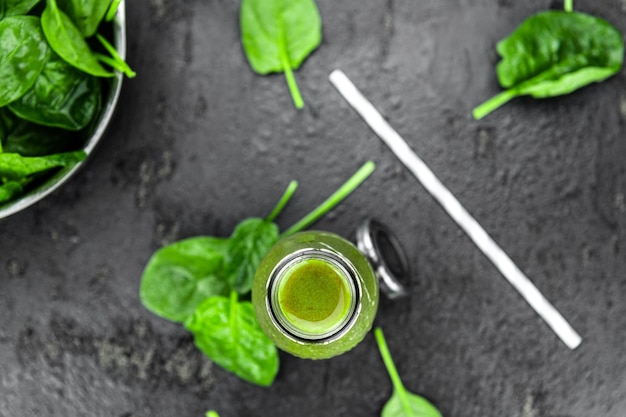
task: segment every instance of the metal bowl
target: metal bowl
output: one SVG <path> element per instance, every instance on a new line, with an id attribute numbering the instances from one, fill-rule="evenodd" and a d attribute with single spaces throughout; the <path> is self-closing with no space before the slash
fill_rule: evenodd
<path id="1" fill-rule="evenodd" d="M 87 156 L 84 160 L 72 167 L 63 169 L 57 172 L 41 184 L 19 198 L 0 206 L 0 219 L 5 218 L 22 210 L 38 202 L 66 183 L 85 163 L 101 139 L 110 122 L 117 104 L 122 85 L 123 75 L 117 71 L 115 76 L 109 79 L 108 90 L 103 101 L 103 107 L 91 131 L 87 136 L 83 149 Z M 126 54 L 126 34 L 125 11 L 125 0 L 122 0 L 113 21 L 113 43 L 121 57 L 125 60 Z"/>

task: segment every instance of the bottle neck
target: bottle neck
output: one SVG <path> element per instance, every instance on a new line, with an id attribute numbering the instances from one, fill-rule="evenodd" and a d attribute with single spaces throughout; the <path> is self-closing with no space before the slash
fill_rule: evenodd
<path id="1" fill-rule="evenodd" d="M 361 286 L 356 270 L 348 260 L 333 252 L 321 249 L 304 249 L 291 254 L 279 262 L 268 280 L 268 296 L 266 300 L 271 319 L 279 330 L 297 340 L 307 342 L 326 342 L 337 339 L 347 332 L 353 325 L 360 309 Z"/>

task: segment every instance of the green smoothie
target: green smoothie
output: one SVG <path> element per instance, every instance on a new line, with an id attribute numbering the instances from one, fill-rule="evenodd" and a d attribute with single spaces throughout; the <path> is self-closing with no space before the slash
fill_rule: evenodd
<path id="1" fill-rule="evenodd" d="M 278 285 L 278 299 L 277 306 L 288 327 L 292 327 L 293 331 L 310 337 L 323 336 L 330 333 L 348 321 L 353 293 L 350 284 L 350 278 L 336 265 L 326 260 L 312 258 L 298 262 L 285 270 Z"/>

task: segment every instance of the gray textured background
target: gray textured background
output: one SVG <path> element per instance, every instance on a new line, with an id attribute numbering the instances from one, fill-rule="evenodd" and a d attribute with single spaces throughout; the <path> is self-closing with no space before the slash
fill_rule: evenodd
<path id="1" fill-rule="evenodd" d="M 495 0 L 318 0 L 324 26 L 324 42 L 296 74 L 307 107 L 294 110 L 282 76 L 257 77 L 250 69 L 239 45 L 237 0 L 130 1 L 127 7 L 129 62 L 139 76 L 124 83 L 119 110 L 105 139 L 84 170 L 59 191 L 41 203 L 0 223 L 0 416 L 199 417 L 213 407 L 223 416 L 377 416 L 392 389 L 371 335 L 349 354 L 318 363 L 284 355 L 276 383 L 267 390 L 243 382 L 202 358 L 183 329 L 151 315 L 138 303 L 138 285 L 143 265 L 158 247 L 174 240 L 200 234 L 227 236 L 240 219 L 267 214 L 291 178 L 300 181 L 300 189 L 278 222 L 285 229 L 326 197 L 367 159 L 378 163 L 374 174 L 355 194 L 315 226 L 351 237 L 355 226 L 367 216 L 384 220 L 405 244 L 414 274 L 409 298 L 399 302 L 383 301 L 378 317 L 407 388 L 426 396 L 448 417 L 624 417 L 626 413 L 626 138 L 626 73 L 562 98 L 540 101 L 519 98 L 480 122 L 471 119 L 471 108 L 499 91 L 494 71 L 494 44 L 533 12 L 560 6 L 560 2 Z M 565 347 L 365 125 L 326 80 L 334 68 L 342 68 L 582 335 L 584 342 L 575 352 Z M 606 18 L 626 34 L 626 0 L 577 0 L 576 9 Z"/>

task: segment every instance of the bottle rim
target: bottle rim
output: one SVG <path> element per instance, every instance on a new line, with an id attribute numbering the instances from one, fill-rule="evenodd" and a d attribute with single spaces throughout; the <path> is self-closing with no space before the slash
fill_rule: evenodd
<path id="1" fill-rule="evenodd" d="M 360 301 L 362 293 L 361 284 L 356 270 L 350 261 L 339 254 L 324 249 L 306 248 L 294 252 L 280 261 L 272 271 L 267 282 L 267 289 L 266 306 L 270 318 L 277 329 L 294 341 L 312 343 L 328 343 L 341 337 L 352 328 L 360 312 Z M 287 272 L 299 262 L 315 259 L 327 262 L 340 271 L 341 278 L 345 280 L 350 298 L 350 304 L 344 317 L 337 323 L 330 327 L 328 331 L 321 333 L 312 333 L 299 328 L 287 319 L 279 305 L 278 294 L 281 281 L 287 276 Z"/>

